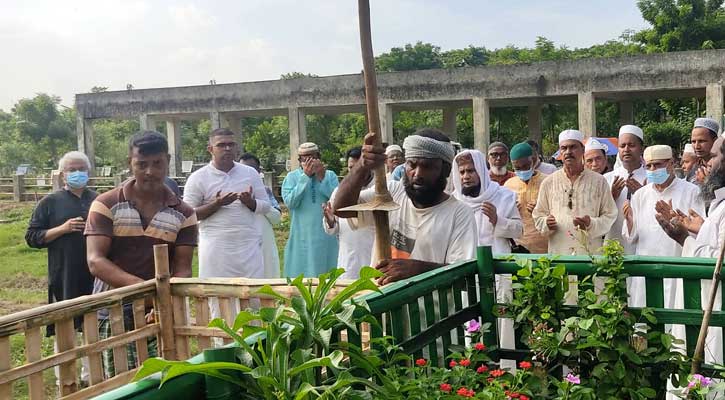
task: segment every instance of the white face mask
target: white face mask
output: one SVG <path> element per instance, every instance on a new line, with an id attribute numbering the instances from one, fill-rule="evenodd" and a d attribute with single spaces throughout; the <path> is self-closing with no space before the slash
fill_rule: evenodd
<path id="1" fill-rule="evenodd" d="M 505 175 L 507 172 L 507 167 L 505 166 L 501 167 L 497 167 L 492 165 L 490 168 L 491 172 L 495 175 Z"/>

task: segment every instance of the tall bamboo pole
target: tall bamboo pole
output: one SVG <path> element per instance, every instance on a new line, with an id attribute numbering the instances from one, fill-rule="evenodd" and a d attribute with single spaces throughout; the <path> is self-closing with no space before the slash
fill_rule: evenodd
<path id="1" fill-rule="evenodd" d="M 703 360 L 705 342 L 712 313 L 713 308 L 721 278 L 721 272 L 723 260 L 725 253 L 725 240 L 720 248 L 719 254 L 713 274 L 711 287 L 707 307 L 705 308 L 696 346 L 692 359 L 691 372 L 693 374 L 698 373 L 701 364 Z"/>

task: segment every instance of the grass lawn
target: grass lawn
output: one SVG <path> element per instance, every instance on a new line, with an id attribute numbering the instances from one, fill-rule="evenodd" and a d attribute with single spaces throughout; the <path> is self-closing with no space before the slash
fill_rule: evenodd
<path id="1" fill-rule="evenodd" d="M 24 235 L 34 204 L 33 202 L 20 203 L 0 202 L 0 316 L 42 305 L 47 303 L 47 251 L 29 248 L 25 242 Z M 281 225 L 274 228 L 280 255 L 280 262 L 283 266 L 284 246 L 287 240 L 289 225 L 288 214 L 284 213 Z M 11 339 L 12 357 L 12 366 L 20 366 L 25 359 L 23 335 L 13 335 Z M 43 374 L 47 397 L 56 398 L 55 379 L 52 370 L 48 370 Z M 27 384 L 24 379 L 14 385 L 13 399 L 26 399 Z M 53 339 L 43 338 L 42 356 L 50 356 L 53 351 Z M 193 276 L 198 276 L 198 262 L 195 254 L 193 265 Z"/>

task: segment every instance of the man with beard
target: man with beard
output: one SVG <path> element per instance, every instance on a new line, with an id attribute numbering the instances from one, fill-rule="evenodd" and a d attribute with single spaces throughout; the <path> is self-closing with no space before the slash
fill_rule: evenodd
<path id="1" fill-rule="evenodd" d="M 622 228 L 624 220 L 623 209 L 625 202 L 630 200 L 634 193 L 646 184 L 646 171 L 642 163 L 644 133 L 639 127 L 632 125 L 625 125 L 620 128 L 618 137 L 619 147 L 618 153 L 622 166 L 616 168 L 611 172 L 604 175 L 611 189 L 611 195 L 615 201 L 618 212 L 616 219 L 605 239 L 615 240 L 623 244 L 625 255 L 634 255 L 634 247 L 622 239 Z"/>
<path id="2" fill-rule="evenodd" d="M 547 176 L 552 174 L 557 171 L 558 168 L 554 165 L 549 163 L 544 162 L 540 146 L 535 140 L 529 140 L 525 141 L 532 149 L 534 153 L 534 169 L 538 171 Z"/>
<path id="3" fill-rule="evenodd" d="M 697 118 L 694 123 L 694 126 L 691 133 L 691 143 L 697 159 L 695 167 L 691 169 L 690 173 L 687 177 L 688 181 L 699 184 L 703 182 L 707 174 L 707 170 L 708 162 L 711 157 L 711 150 L 719 132 L 720 126 L 716 120 L 709 118 Z"/>
<path id="4" fill-rule="evenodd" d="M 700 227 L 696 229 L 687 228 L 691 223 L 685 215 L 674 215 L 668 212 L 658 213 L 656 217 L 658 222 L 664 231 L 674 240 L 682 246 L 682 257 L 691 257 L 715 258 L 719 256 L 719 251 L 725 240 L 725 139 L 721 137 L 716 140 L 711 148 L 708 164 L 710 171 L 701 188 L 701 195 L 703 200 L 710 203 L 708 215 Z M 709 327 L 706 341 L 705 362 L 722 364 L 722 329 L 718 327 Z M 707 304 L 712 280 L 701 280 L 701 301 L 703 305 Z M 721 286 L 719 286 L 714 310 L 721 310 Z M 694 239 L 689 233 L 694 230 L 698 232 Z"/>
<path id="5" fill-rule="evenodd" d="M 490 179 L 501 186 L 503 186 L 507 180 L 515 176 L 515 174 L 507 169 L 509 158 L 508 154 L 509 150 L 505 144 L 501 142 L 493 142 L 488 149 L 488 162 L 490 166 Z"/>
<path id="6" fill-rule="evenodd" d="M 609 171 L 609 167 L 606 154 L 608 147 L 592 136 L 588 140 L 585 147 L 584 160 L 586 168 L 603 175 Z"/>
<path id="7" fill-rule="evenodd" d="M 444 192 L 455 154 L 449 138 L 437 129 L 424 128 L 405 139 L 403 146 L 406 158 L 405 173 L 401 182 L 388 181 L 388 188 L 395 202 L 400 205 L 399 209 L 389 213 L 392 259 L 381 261 L 376 267 L 385 274 L 377 281 L 382 285 L 413 276 L 454 262 L 475 258 L 477 235 L 473 213 L 469 207 Z M 375 194 L 374 187 L 361 192 L 367 181 L 370 171 L 383 164 L 385 158 L 382 147 L 372 145 L 372 134 L 367 134 L 361 159 L 341 183 L 334 204 L 335 210 L 372 200 Z M 356 217 L 358 213 L 337 211 L 336 215 L 343 218 Z M 371 215 L 364 220 L 371 221 Z"/>
<path id="8" fill-rule="evenodd" d="M 403 151 L 403 149 L 398 145 L 393 144 L 388 146 L 385 151 L 386 161 L 385 160 L 386 172 L 386 178 L 391 181 L 394 170 L 405 162 Z"/>
<path id="9" fill-rule="evenodd" d="M 548 253 L 563 255 L 596 253 L 603 243 L 603 235 L 609 231 L 617 216 L 617 210 L 608 185 L 604 177 L 583 167 L 584 135 L 577 130 L 565 130 L 559 134 L 559 149 L 563 159 L 563 168 L 546 178 L 541 185 L 536 206 L 532 213 L 537 229 L 549 238 Z"/>
<path id="10" fill-rule="evenodd" d="M 695 153 L 694 148 L 691 143 L 687 143 L 684 148 L 681 156 L 680 165 L 682 169 L 685 179 L 695 173 L 693 172 L 697 167 L 698 159 Z"/>

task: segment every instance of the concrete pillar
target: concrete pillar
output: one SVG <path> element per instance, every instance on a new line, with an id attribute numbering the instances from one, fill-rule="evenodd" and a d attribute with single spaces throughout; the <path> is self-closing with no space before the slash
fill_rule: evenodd
<path id="1" fill-rule="evenodd" d="M 304 111 L 297 107 L 290 107 L 288 110 L 288 117 L 290 156 L 290 161 L 291 171 L 299 167 L 297 150 L 300 144 L 306 142 L 306 134 L 305 115 Z"/>
<path id="2" fill-rule="evenodd" d="M 486 154 L 487 148 L 490 143 L 490 108 L 488 99 L 481 97 L 473 97 L 473 113 L 474 148 L 479 150 Z"/>
<path id="3" fill-rule="evenodd" d="M 442 111 L 442 129 L 444 133 L 448 135 L 451 140 L 457 140 L 456 119 L 456 113 L 457 109 L 454 107 L 445 107 Z"/>
<path id="4" fill-rule="evenodd" d="M 140 126 L 140 130 L 143 131 L 155 131 L 157 130 L 156 125 L 156 120 L 151 116 L 147 114 L 141 114 L 139 118 Z"/>
<path id="5" fill-rule="evenodd" d="M 213 112 L 210 112 L 210 116 L 211 130 L 214 130 L 222 127 L 222 119 L 219 112 L 215 111 L 211 111 Z"/>
<path id="6" fill-rule="evenodd" d="M 528 105 L 527 110 L 527 115 L 529 134 L 529 138 L 537 142 L 541 147 L 542 139 L 542 110 L 540 104 L 537 103 Z"/>
<path id="7" fill-rule="evenodd" d="M 92 120 L 84 118 L 82 114 L 77 114 L 76 127 L 78 150 L 86 154 L 91 162 L 91 171 L 88 171 L 92 177 L 94 175 L 95 160 L 94 137 L 93 123 Z"/>
<path id="8" fill-rule="evenodd" d="M 236 134 L 240 144 L 240 151 L 244 152 L 244 137 L 242 129 L 242 121 L 241 117 L 229 116 L 223 118 L 223 126 L 229 129 Z"/>
<path id="9" fill-rule="evenodd" d="M 618 102 L 619 114 L 619 122 L 620 126 L 626 125 L 630 125 L 634 124 L 634 108 L 633 101 L 628 100 Z"/>
<path id="10" fill-rule="evenodd" d="M 170 160 L 169 169 L 169 176 L 176 177 L 180 176 L 181 172 L 182 153 L 181 142 L 181 123 L 178 119 L 166 120 L 166 130 L 169 149 Z"/>
<path id="11" fill-rule="evenodd" d="M 394 113 L 390 104 L 380 103 L 378 108 L 379 112 L 381 135 L 382 142 L 389 145 L 394 144 L 393 125 L 394 125 L 393 121 Z"/>
<path id="12" fill-rule="evenodd" d="M 593 92 L 578 92 L 578 112 L 579 130 L 587 137 L 596 136 L 596 123 L 595 100 Z"/>
<path id="13" fill-rule="evenodd" d="M 709 84 L 706 88 L 706 116 L 715 119 L 722 126 L 724 106 L 723 101 L 723 87 L 719 82 L 714 84 Z"/>

